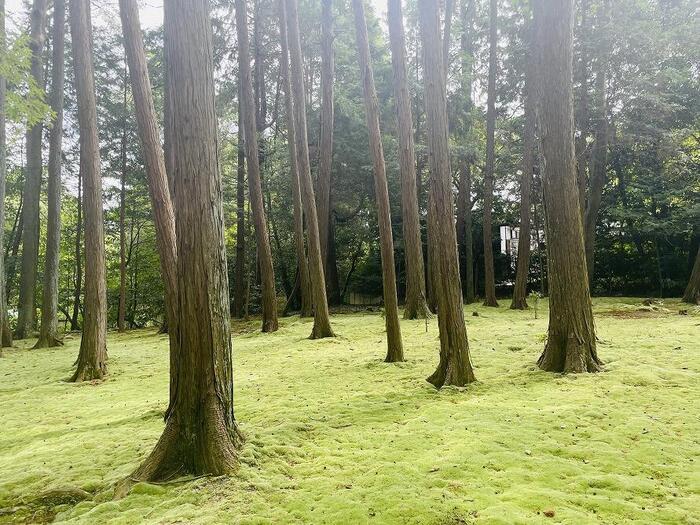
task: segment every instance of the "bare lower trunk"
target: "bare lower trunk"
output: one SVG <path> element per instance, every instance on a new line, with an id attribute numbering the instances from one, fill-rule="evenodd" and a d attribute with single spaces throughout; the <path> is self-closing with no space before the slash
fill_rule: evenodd
<path id="1" fill-rule="evenodd" d="M 685 290 L 682 300 L 687 303 L 694 304 L 700 304 L 700 249 L 699 247 L 695 260 L 689 281 Z"/>
<path id="2" fill-rule="evenodd" d="M 285 0 L 285 11 L 283 15 L 286 20 L 289 41 L 292 87 L 296 136 L 297 164 L 301 187 L 303 207 L 307 223 L 309 268 L 314 307 L 314 326 L 312 330 L 311 338 L 321 338 L 334 336 L 330 321 L 322 256 L 321 252 L 317 212 L 313 186 L 310 169 L 307 133 L 304 80 L 297 8 L 297 0 Z"/>
<path id="3" fill-rule="evenodd" d="M 242 441 L 234 416 L 233 395 L 233 377 L 228 293 L 220 174 L 218 168 L 211 25 L 209 15 L 209 3 L 205 0 L 171 0 L 165 4 L 168 68 L 172 102 L 175 201 L 177 250 L 178 304 L 177 312 L 180 346 L 180 366 L 170 372 L 179 375 L 173 384 L 177 385 L 163 434 L 150 455 L 130 478 L 141 480 L 165 480 L 184 475 L 226 474 L 233 470 L 237 462 L 237 449 Z"/>
<path id="4" fill-rule="evenodd" d="M 72 381 L 101 379 L 107 372 L 106 327 L 107 317 L 105 257 L 99 148 L 92 53 L 92 32 L 89 0 L 70 0 L 70 20 L 76 93 L 78 104 L 78 117 L 80 128 L 80 167 L 83 178 L 83 206 L 85 217 L 85 255 L 86 259 L 83 331 L 77 365 Z"/>
<path id="5" fill-rule="evenodd" d="M 436 249 L 439 259 L 433 262 L 437 268 L 436 290 L 440 344 L 440 362 L 435 372 L 427 380 L 438 388 L 446 385 L 463 386 L 475 380 L 469 354 L 469 348 L 463 310 L 462 295 L 459 273 L 449 152 L 446 100 L 441 43 L 439 33 L 439 9 L 437 0 L 418 0 L 419 16 L 425 56 L 425 69 L 424 73 L 426 113 L 431 174 L 430 189 L 434 213 L 428 217 L 433 224 Z"/>
<path id="6" fill-rule="evenodd" d="M 121 165 L 119 212 L 120 261 L 120 278 L 119 297 L 117 326 L 119 332 L 125 332 L 125 321 L 127 294 L 126 276 L 127 278 L 126 239 L 125 223 L 126 205 L 127 145 L 127 127 L 126 123 L 127 113 L 127 69 L 125 64 L 123 83 L 123 122 L 121 152 Z"/>
<path id="7" fill-rule="evenodd" d="M 51 128 L 50 134 L 47 201 L 48 207 L 47 234 L 40 332 L 38 341 L 33 348 L 45 348 L 63 345 L 58 336 L 58 293 L 61 217 L 61 167 L 63 128 L 64 64 L 65 0 L 54 0 L 53 47 L 51 94 L 50 105 L 56 116 Z"/>
<path id="8" fill-rule="evenodd" d="M 241 114 L 239 110 L 238 122 L 237 165 L 236 194 L 236 248 L 234 294 L 234 316 L 239 319 L 244 318 L 245 314 L 246 288 L 246 281 L 247 277 L 246 266 L 246 229 L 245 206 L 245 162 L 244 143 L 242 127 Z"/>
<path id="9" fill-rule="evenodd" d="M 536 94 L 538 121 L 544 160 L 543 187 L 546 216 L 547 250 L 549 270 L 550 314 L 546 347 L 538 361 L 539 368 L 555 372 L 597 372 L 601 365 L 596 353 L 596 342 L 586 268 L 582 227 L 577 195 L 573 133 L 573 114 L 571 72 L 572 68 L 573 0 L 558 0 L 554 3 L 542 0 L 533 3 L 536 34 Z"/>
<path id="10" fill-rule="evenodd" d="M 75 263 L 75 277 L 73 295 L 72 313 L 70 321 L 71 331 L 76 331 L 80 330 L 79 318 L 80 314 L 80 305 L 82 289 L 82 251 L 81 249 L 82 243 L 81 239 L 82 235 L 82 184 L 83 176 L 81 171 L 78 172 L 78 187 L 77 204 L 76 227 L 74 251 Z"/>
<path id="11" fill-rule="evenodd" d="M 401 0 L 388 0 L 388 23 L 392 57 L 392 65 L 394 76 L 394 92 L 399 150 L 398 154 L 401 179 L 402 220 L 406 271 L 406 289 L 404 319 L 426 318 L 429 314 L 426 299 L 425 276 L 416 182 L 415 153 L 413 130 L 413 121 L 406 69 L 406 51 Z"/>
<path id="12" fill-rule="evenodd" d="M 274 270 L 263 202 L 255 112 L 255 106 L 251 76 L 249 41 L 247 29 L 246 0 L 236 0 L 236 24 L 238 39 L 238 47 L 240 86 L 240 109 L 242 118 L 245 152 L 248 171 L 249 200 L 252 208 L 261 277 L 262 291 L 262 332 L 275 332 L 278 328 L 277 309 Z"/>
<path id="13" fill-rule="evenodd" d="M 19 340 L 31 336 L 36 324 L 35 295 L 38 265 L 40 226 L 40 199 L 43 162 L 42 157 L 42 141 L 43 125 L 40 121 L 27 130 L 26 139 L 26 165 L 23 192 L 23 226 L 18 315 L 17 325 L 15 334 Z M 48 0 L 34 0 L 31 11 L 30 26 L 31 74 L 37 86 L 44 87 L 44 77 L 43 60 Z"/>

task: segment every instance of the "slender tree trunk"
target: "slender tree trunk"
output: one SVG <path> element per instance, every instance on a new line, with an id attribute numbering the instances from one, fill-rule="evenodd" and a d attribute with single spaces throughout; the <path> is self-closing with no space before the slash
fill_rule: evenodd
<path id="1" fill-rule="evenodd" d="M 351 0 L 354 14 L 359 61 L 365 104 L 366 118 L 369 135 L 369 143 L 374 169 L 374 181 L 380 239 L 385 324 L 387 333 L 387 349 L 386 362 L 399 362 L 404 360 L 399 318 L 390 206 L 383 149 L 380 130 L 378 100 L 375 88 L 363 0 Z"/>
<path id="2" fill-rule="evenodd" d="M 5 346 L 11 346 L 12 342 L 8 345 L 4 337 L 5 327 L 7 323 L 7 309 L 5 263 L 4 250 L 5 242 L 4 235 L 5 213 L 6 169 L 6 111 L 5 107 L 6 89 L 6 78 L 0 74 L 0 227 L 0 246 L 3 250 L 3 254 L 0 258 L 0 330 L 3 331 L 0 343 L 0 358 L 2 355 L 2 348 Z M 6 48 L 5 7 L 5 0 L 0 0 L 0 56 L 5 56 Z"/>
<path id="3" fill-rule="evenodd" d="M 107 313 L 105 256 L 99 147 L 92 52 L 92 32 L 89 0 L 70 0 L 70 19 L 76 94 L 78 105 L 78 117 L 80 128 L 80 167 L 83 178 L 83 202 L 85 217 L 85 255 L 86 259 L 83 331 L 77 365 L 72 381 L 78 382 L 100 379 L 107 373 L 107 358 L 106 335 Z"/>
<path id="4" fill-rule="evenodd" d="M 82 287 L 82 252 L 81 248 L 82 244 L 82 183 L 83 177 L 82 170 L 79 170 L 78 177 L 77 212 L 76 221 L 76 228 L 74 252 L 75 262 L 75 276 L 73 300 L 71 320 L 71 331 L 80 331 L 80 326 L 79 322 Z"/>
<path id="5" fill-rule="evenodd" d="M 520 190 L 521 195 L 520 214 L 520 230 L 518 246 L 516 276 L 511 309 L 528 309 L 527 298 L 527 286 L 529 273 L 531 228 L 530 224 L 532 181 L 534 165 L 536 118 L 534 111 L 534 97 L 532 92 L 533 78 L 533 71 L 532 64 L 528 63 L 526 73 L 524 100 L 525 123 L 523 133 L 523 160 Z M 530 22 L 530 33 L 533 25 Z M 532 44 L 529 49 L 533 49 Z"/>
<path id="6" fill-rule="evenodd" d="M 682 299 L 684 302 L 697 305 L 700 304 L 700 249 L 699 247 L 691 275 Z"/>
<path id="7" fill-rule="evenodd" d="M 23 194 L 23 207 L 24 225 L 23 232 L 19 295 L 18 318 L 15 335 L 19 340 L 31 336 L 36 324 L 35 295 L 38 265 L 40 226 L 39 220 L 41 184 L 43 163 L 42 156 L 42 141 L 43 125 L 40 121 L 27 130 L 26 139 L 26 164 Z M 34 0 L 31 11 L 30 26 L 31 74 L 38 86 L 43 87 L 45 83 L 43 61 L 48 0 Z"/>
<path id="8" fill-rule="evenodd" d="M 314 326 L 310 338 L 321 338 L 334 336 L 330 322 L 323 264 L 320 243 L 317 212 L 313 186 L 311 177 L 308 147 L 304 81 L 297 8 L 297 0 L 285 0 L 285 11 L 284 15 L 287 25 L 290 53 L 291 72 L 297 158 L 297 166 L 300 180 L 304 212 L 307 222 L 309 269 L 314 308 Z"/>
<path id="9" fill-rule="evenodd" d="M 289 67 L 289 54 L 286 22 L 284 18 L 284 0 L 278 0 L 279 5 L 281 54 L 280 65 L 286 112 L 287 140 L 289 152 L 290 174 L 292 181 L 293 215 L 294 221 L 294 238 L 298 269 L 298 285 L 300 300 L 300 317 L 309 317 L 313 315 L 313 307 L 307 255 L 304 244 L 304 226 L 303 209 L 297 160 L 296 141 L 296 133 Z"/>
<path id="10" fill-rule="evenodd" d="M 127 106 L 127 67 L 125 63 L 123 82 L 123 123 L 121 149 L 121 164 L 119 215 L 120 253 L 120 281 L 119 294 L 118 317 L 117 325 L 119 333 L 126 331 L 125 323 L 127 292 L 126 278 L 127 276 L 125 220 L 126 208 L 126 186 L 127 164 Z"/>
<path id="11" fill-rule="evenodd" d="M 586 204 L 586 197 L 588 158 L 589 157 L 587 138 L 589 130 L 588 89 L 588 57 L 586 41 L 591 30 L 589 20 L 589 0 L 580 0 L 580 19 L 578 39 L 580 43 L 580 50 L 575 74 L 579 87 L 578 103 L 576 107 L 575 118 L 576 127 L 579 132 L 576 137 L 575 142 L 577 186 L 579 205 L 582 216 L 585 212 Z"/>
<path id="12" fill-rule="evenodd" d="M 160 142 L 160 137 L 147 64 L 146 54 L 141 31 L 137 4 L 136 0 L 120 0 L 120 12 L 134 100 L 137 124 L 143 152 L 150 198 L 156 231 L 156 242 L 164 284 L 166 313 L 165 318 L 169 338 L 171 371 L 175 370 L 179 363 L 179 349 L 177 302 L 177 246 L 175 222 L 172 198 L 172 189 L 168 179 L 166 157 Z M 173 399 L 177 386 L 174 381 L 179 375 L 171 372 L 170 391 L 171 395 L 169 411 L 172 407 Z M 171 137 L 173 130 L 163 133 L 167 137 Z M 165 125 L 172 125 L 172 121 L 168 118 Z"/>
<path id="13" fill-rule="evenodd" d="M 492 234 L 492 216 L 494 181 L 495 155 L 495 135 L 496 113 L 495 107 L 496 89 L 497 47 L 497 0 L 490 0 L 489 19 L 489 66 L 487 98 L 487 126 L 486 163 L 484 177 L 483 232 L 484 267 L 484 279 L 485 293 L 484 306 L 498 307 L 495 289 L 495 277 Z"/>
<path id="14" fill-rule="evenodd" d="M 58 294 L 61 218 L 61 171 L 63 128 L 64 66 L 65 0 L 54 0 L 54 7 L 51 96 L 50 105 L 56 116 L 51 129 L 49 143 L 48 186 L 47 196 L 48 206 L 47 235 L 42 303 L 40 334 L 34 348 L 45 348 L 63 345 L 58 336 Z"/>
<path id="15" fill-rule="evenodd" d="M 180 364 L 173 372 L 179 377 L 170 383 L 177 385 L 163 434 L 150 455 L 130 478 L 142 480 L 162 480 L 184 475 L 224 474 L 232 471 L 237 463 L 237 450 L 242 441 L 234 416 L 231 341 L 229 322 L 229 305 L 220 175 L 218 167 L 212 43 L 208 0 L 170 0 L 165 4 L 168 70 L 172 107 L 176 228 L 177 247 L 178 317 Z M 123 493 L 123 486 L 116 493 Z"/>
<path id="16" fill-rule="evenodd" d="M 236 0 L 236 24 L 238 39 L 238 50 L 241 100 L 239 110 L 242 115 L 244 142 L 248 172 L 249 192 L 249 198 L 253 213 L 262 285 L 262 332 L 275 332 L 278 327 L 275 281 L 271 250 L 266 223 L 261 184 L 255 111 L 251 74 L 249 41 L 247 27 L 246 0 Z"/>
<path id="17" fill-rule="evenodd" d="M 444 81 L 442 51 L 439 33 L 439 13 L 438 0 L 419 0 L 418 7 L 423 44 L 425 69 L 424 73 L 426 116 L 428 135 L 428 148 L 430 152 L 430 189 L 434 211 L 428 220 L 433 222 L 434 240 L 439 259 L 431 263 L 437 266 L 436 290 L 440 344 L 440 361 L 436 370 L 427 380 L 438 388 L 447 385 L 463 386 L 475 380 L 470 358 L 466 327 L 464 317 L 458 261 L 450 164 L 446 100 Z"/>
<path id="18" fill-rule="evenodd" d="M 394 93 L 399 150 L 398 154 L 401 179 L 402 220 L 406 270 L 406 289 L 404 319 L 415 319 L 428 317 L 429 313 L 426 301 L 425 276 L 416 182 L 415 153 L 413 130 L 413 121 L 406 69 L 406 51 L 401 0 L 388 0 L 388 23 L 394 78 Z"/>
<path id="19" fill-rule="evenodd" d="M 544 164 L 542 181 L 546 213 L 547 249 L 549 270 L 550 312 L 547 343 L 537 365 L 544 370 L 558 372 L 597 372 L 601 365 L 596 353 L 596 343 L 592 311 L 586 268 L 582 226 L 576 190 L 576 171 L 573 138 L 572 65 L 573 15 L 573 0 L 535 0 L 534 13 L 536 37 L 536 91 L 537 111 Z"/>
<path id="20" fill-rule="evenodd" d="M 245 208 L 245 160 L 244 143 L 241 113 L 239 110 L 238 122 L 237 164 L 236 211 L 237 222 L 236 239 L 236 247 L 234 297 L 234 316 L 240 320 L 245 317 L 246 288 L 247 271 L 246 273 L 246 231 Z M 239 99 L 240 97 L 240 87 L 239 89 Z"/>

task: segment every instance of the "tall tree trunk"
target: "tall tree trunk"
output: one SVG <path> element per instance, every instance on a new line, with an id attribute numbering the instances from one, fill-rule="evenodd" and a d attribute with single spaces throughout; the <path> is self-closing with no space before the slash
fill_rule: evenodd
<path id="1" fill-rule="evenodd" d="M 524 103 L 524 115 L 525 121 L 523 133 L 523 159 L 520 189 L 521 198 L 520 209 L 520 228 L 518 246 L 516 276 L 512 301 L 510 309 L 528 309 L 527 298 L 527 287 L 529 271 L 531 230 L 530 224 L 532 181 L 534 165 L 536 118 L 534 111 L 533 76 L 533 69 L 531 59 L 527 65 L 525 84 Z M 529 23 L 529 32 L 532 33 L 532 23 Z M 531 36 L 529 40 L 531 50 L 533 49 Z"/>
<path id="2" fill-rule="evenodd" d="M 290 172 L 292 183 L 293 215 L 294 221 L 294 239 L 298 270 L 298 285 L 300 301 L 300 317 L 309 317 L 313 315 L 313 308 L 308 263 L 304 242 L 304 224 L 303 209 L 297 159 L 296 142 L 296 133 L 289 67 L 289 50 L 286 23 L 284 16 L 284 0 L 278 0 L 281 50 L 280 66 L 285 103 Z"/>
<path id="3" fill-rule="evenodd" d="M 235 4 L 238 41 L 238 50 L 241 97 L 239 110 L 242 115 L 244 142 L 248 172 L 249 198 L 253 214 L 262 288 L 262 332 L 275 332 L 278 328 L 277 309 L 274 271 L 264 209 L 260 173 L 254 97 L 251 76 L 249 41 L 247 27 L 246 0 L 236 0 Z"/>
<path id="4" fill-rule="evenodd" d="M 428 317 L 429 313 L 426 301 L 425 276 L 416 182 L 415 153 L 410 95 L 408 89 L 405 38 L 401 0 L 388 0 L 388 23 L 394 78 L 394 93 L 399 150 L 398 155 L 401 178 L 402 221 L 406 270 L 406 289 L 404 319 L 415 319 Z"/>
<path id="5" fill-rule="evenodd" d="M 40 331 L 39 338 L 34 348 L 44 348 L 62 345 L 58 337 L 58 294 L 61 218 L 61 171 L 63 130 L 64 68 L 65 0 L 54 0 L 54 6 L 51 95 L 50 104 L 55 115 L 55 119 L 51 128 L 49 144 L 48 183 L 47 197 L 48 205 L 47 234 Z"/>
<path id="6" fill-rule="evenodd" d="M 311 338 L 321 338 L 334 336 L 330 322 L 323 264 L 321 252 L 317 212 L 310 167 L 308 146 L 304 80 L 297 8 L 297 0 L 285 0 L 285 14 L 289 42 L 293 101 L 297 158 L 297 166 L 300 180 L 304 212 L 307 222 L 309 269 L 314 308 L 314 326 L 312 330 Z"/>
<path id="7" fill-rule="evenodd" d="M 5 241 L 4 237 L 5 209 L 6 169 L 6 111 L 5 107 L 6 91 L 6 78 L 0 74 L 0 226 L 0 246 L 3 250 L 2 256 L 0 256 L 0 329 L 3 333 L 0 342 L 0 358 L 2 355 L 2 349 L 4 346 L 11 346 L 12 342 L 8 345 L 4 336 L 5 326 L 7 323 L 7 310 L 5 263 L 4 251 Z M 0 0 L 0 55 L 5 56 L 6 48 L 5 7 L 5 0 Z"/>
<path id="8" fill-rule="evenodd" d="M 82 241 L 82 183 L 83 177 L 82 170 L 79 170 L 78 177 L 78 189 L 77 202 L 76 227 L 74 251 L 75 263 L 75 278 L 72 311 L 70 322 L 71 331 L 79 331 L 80 327 L 79 320 L 80 312 L 83 275 L 82 274 L 82 249 L 81 251 Z"/>
<path id="9" fill-rule="evenodd" d="M 578 27 L 580 47 L 576 70 L 576 80 L 579 86 L 578 102 L 575 113 L 575 125 L 579 132 L 576 136 L 575 143 L 577 187 L 579 206 L 582 217 L 585 212 L 586 202 L 587 173 L 589 156 L 587 139 L 589 130 L 588 87 L 588 66 L 587 40 L 591 31 L 589 20 L 589 0 L 580 0 L 580 22 Z"/>
<path id="10" fill-rule="evenodd" d="M 177 323 L 180 343 L 180 364 L 174 372 L 179 377 L 170 383 L 177 385 L 163 434 L 150 455 L 130 478 L 141 480 L 162 480 L 184 475 L 223 474 L 230 472 L 237 463 L 237 449 L 242 441 L 234 416 L 232 363 L 228 289 L 220 175 L 218 165 L 211 25 L 208 0 L 169 0 L 166 4 L 166 48 L 172 107 L 176 228 L 178 293 Z"/>
<path id="11" fill-rule="evenodd" d="M 172 189 L 168 179 L 166 157 L 160 142 L 160 136 L 148 70 L 145 50 L 136 0 L 120 0 L 120 12 L 132 87 L 138 131 L 143 151 L 148 185 L 156 232 L 156 242 L 164 284 L 167 331 L 169 338 L 171 371 L 177 368 L 179 362 L 178 351 L 179 340 L 178 333 L 177 294 L 177 246 L 175 222 L 172 198 Z M 178 373 L 171 373 L 170 395 L 170 408 L 177 385 L 172 382 L 178 377 Z M 165 137 L 172 137 L 173 129 L 164 133 Z M 165 125 L 172 125 L 171 119 L 166 119 Z"/>
<path id="12" fill-rule="evenodd" d="M 539 368 L 555 372 L 597 372 L 601 365 L 596 353 L 596 343 L 592 311 L 586 268 L 582 226 L 576 190 L 576 171 L 573 138 L 572 70 L 573 0 L 535 0 L 534 13 L 536 37 L 536 100 L 544 167 L 542 180 L 546 214 L 547 250 L 549 271 L 550 308 L 549 325 L 546 346 L 538 361 Z"/>
<path id="13" fill-rule="evenodd" d="M 464 301 L 468 304 L 475 301 L 473 249 L 471 179 L 471 169 L 473 160 L 470 155 L 465 155 L 460 161 L 458 185 L 457 210 L 457 234 L 458 250 L 464 297 Z M 472 107 L 473 41 L 474 37 L 473 23 L 475 12 L 475 0 L 462 0 L 460 11 L 462 30 L 460 41 L 461 58 L 461 91 L 465 101 L 461 116 L 461 132 L 466 141 L 471 133 L 472 121 L 471 115 Z"/>
<path id="14" fill-rule="evenodd" d="M 236 218 L 237 222 L 236 237 L 235 278 L 234 289 L 234 316 L 239 319 L 245 318 L 246 286 L 247 275 L 246 268 L 246 230 L 245 207 L 245 155 L 241 112 L 239 109 L 238 121 L 237 161 L 236 208 Z M 240 98 L 240 86 L 239 88 L 239 100 Z"/>
<path id="15" fill-rule="evenodd" d="M 83 178 L 83 203 L 85 218 L 85 255 L 86 259 L 83 331 L 76 370 L 71 380 L 76 382 L 100 379 L 107 373 L 106 326 L 107 320 L 106 276 L 101 177 L 94 77 L 92 54 L 92 32 L 89 0 L 70 0 L 70 19 L 76 94 L 78 105 L 78 117 L 80 128 L 80 167 Z"/>
<path id="16" fill-rule="evenodd" d="M 26 135 L 26 164 L 23 194 L 23 229 L 19 295 L 18 318 L 15 335 L 19 340 L 31 336 L 35 326 L 35 294 L 38 264 L 40 227 L 40 197 L 43 162 L 42 157 L 42 143 L 43 125 L 41 121 L 28 129 Z M 43 61 L 48 0 L 34 0 L 31 11 L 30 25 L 31 74 L 39 88 L 45 86 Z"/>
<path id="17" fill-rule="evenodd" d="M 696 256 L 691 275 L 683 296 L 682 300 L 687 303 L 699 305 L 700 303 L 700 248 L 699 248 Z"/>
<path id="18" fill-rule="evenodd" d="M 457 251 L 449 151 L 446 99 L 444 80 L 442 51 L 439 33 L 439 13 L 438 0 L 419 0 L 418 5 L 424 52 L 424 73 L 426 116 L 430 157 L 430 189 L 434 211 L 429 217 L 436 235 L 434 241 L 440 258 L 433 262 L 437 268 L 436 291 L 440 345 L 440 361 L 436 370 L 427 380 L 438 388 L 447 385 L 463 386 L 475 380 L 470 358 L 466 327 L 464 317 Z"/>
<path id="19" fill-rule="evenodd" d="M 370 149 L 373 165 L 378 224 L 379 225 L 385 322 L 387 334 L 387 347 L 386 362 L 397 362 L 404 361 L 403 349 L 398 311 L 398 305 L 390 206 L 383 149 L 381 138 L 379 116 L 379 106 L 374 82 L 363 0 L 351 0 L 354 14 L 361 77 L 363 88 Z"/>
<path id="20" fill-rule="evenodd" d="M 442 54 L 443 60 L 443 70 L 445 78 L 445 85 L 446 87 L 449 79 L 450 59 L 451 32 L 454 7 L 455 0 L 445 0 L 444 5 L 444 11 L 443 34 L 442 42 L 443 50 Z"/>
<path id="21" fill-rule="evenodd" d="M 120 280 L 119 295 L 117 327 L 119 332 L 125 332 L 125 321 L 127 294 L 126 275 L 127 271 L 126 252 L 126 233 L 125 229 L 126 197 L 127 155 L 127 113 L 128 109 L 127 102 L 127 81 L 128 72 L 126 63 L 124 67 L 123 84 L 123 104 L 121 152 L 120 196 L 119 205 L 120 263 Z"/>
<path id="22" fill-rule="evenodd" d="M 497 44 L 498 33 L 497 28 L 497 0 L 489 0 L 489 65 L 487 99 L 487 126 L 486 163 L 484 177 L 483 228 L 484 270 L 484 281 L 485 293 L 484 306 L 498 307 L 495 289 L 495 277 L 492 234 L 492 215 L 494 184 L 495 152 L 495 135 L 496 113 L 495 106 L 496 90 Z"/>

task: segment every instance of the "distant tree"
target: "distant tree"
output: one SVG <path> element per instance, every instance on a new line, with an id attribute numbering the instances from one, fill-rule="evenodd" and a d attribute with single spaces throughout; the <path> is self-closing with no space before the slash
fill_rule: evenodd
<path id="1" fill-rule="evenodd" d="M 245 158 L 242 117 L 239 109 L 238 114 L 238 127 L 236 179 L 236 244 L 234 290 L 234 317 L 241 319 L 246 316 L 246 280 L 247 276 L 246 267 L 246 216 L 245 199 L 246 195 Z M 240 101 L 240 85 L 237 93 Z"/>
<path id="2" fill-rule="evenodd" d="M 100 173 L 100 161 L 92 48 L 92 32 L 89 0 L 70 0 L 70 19 L 74 73 L 80 131 L 80 168 L 83 179 L 83 206 L 85 217 L 85 286 L 83 330 L 76 370 L 72 378 L 74 382 L 100 379 L 107 373 L 107 350 L 106 341 L 107 307 L 102 185 Z"/>
<path id="3" fill-rule="evenodd" d="M 40 331 L 39 338 L 34 348 L 56 347 L 63 344 L 58 337 L 59 266 L 61 223 L 61 174 L 63 127 L 64 83 L 64 67 L 65 0 L 54 0 L 52 52 L 51 108 L 55 115 L 50 132 L 49 147 L 48 180 L 47 200 L 48 204 L 47 235 Z"/>
<path id="4" fill-rule="evenodd" d="M 533 2 L 536 38 L 536 94 L 538 121 L 544 165 L 542 180 L 546 214 L 547 250 L 549 269 L 550 314 L 546 346 L 538 361 L 539 367 L 546 371 L 561 372 L 594 372 L 600 369 L 601 363 L 596 354 L 596 343 L 591 303 L 586 269 L 581 215 L 579 211 L 573 138 L 572 68 L 573 0 L 537 1 Z"/>
<path id="5" fill-rule="evenodd" d="M 128 101 L 127 97 L 128 91 L 128 71 L 127 66 L 125 63 L 122 79 L 122 87 L 123 93 L 122 108 L 121 163 L 119 201 L 119 272 L 120 276 L 118 309 L 117 320 L 117 328 L 120 333 L 126 331 L 125 324 L 127 293 L 127 263 L 126 230 L 126 200 L 127 192 L 126 188 L 127 170 L 127 152 L 128 130 L 127 124 L 128 108 Z"/>
<path id="6" fill-rule="evenodd" d="M 394 97 L 399 150 L 398 155 L 401 178 L 401 203 L 406 272 L 406 283 L 404 319 L 424 318 L 430 314 L 426 302 L 425 275 L 416 182 L 415 153 L 413 121 L 407 75 L 405 36 L 404 32 L 401 0 L 388 0 L 388 9 L 387 16 L 392 58 Z"/>
<path id="7" fill-rule="evenodd" d="M 437 270 L 435 279 L 440 341 L 440 361 L 436 370 L 427 380 L 438 388 L 447 385 L 463 386 L 475 380 L 469 354 L 469 348 L 463 310 L 462 295 L 458 263 L 448 139 L 446 96 L 444 81 L 442 50 L 439 29 L 439 0 L 419 0 L 418 4 L 425 63 L 424 79 L 425 87 L 426 120 L 430 155 L 430 191 L 433 196 L 432 200 L 433 212 L 428 218 L 434 222 L 433 230 L 436 234 L 433 240 L 440 258 L 433 262 Z"/>
<path id="8" fill-rule="evenodd" d="M 381 138 L 378 102 L 374 80 L 363 0 L 351 0 L 355 19 L 359 63 L 363 88 L 370 149 L 373 164 L 375 193 L 380 237 L 380 249 L 382 264 L 382 277 L 385 320 L 387 335 L 387 348 L 386 362 L 399 362 L 404 360 L 399 318 L 397 294 L 390 206 L 383 149 Z"/>
<path id="9" fill-rule="evenodd" d="M 163 434 L 150 455 L 129 479 L 157 481 L 187 474 L 200 475 L 229 473 L 237 463 L 237 448 L 243 443 L 234 416 L 232 363 L 228 287 L 223 225 L 221 178 L 218 166 L 211 23 L 208 0 L 170 0 L 165 4 L 166 16 L 167 75 L 171 96 L 174 160 L 175 209 L 177 230 L 178 324 L 181 344 L 179 366 L 170 372 L 177 374 L 175 391 Z"/>
<path id="10" fill-rule="evenodd" d="M 492 226 L 492 218 L 495 160 L 495 135 L 496 113 L 495 107 L 496 89 L 496 81 L 498 38 L 497 0 L 489 0 L 489 65 L 487 99 L 486 163 L 484 177 L 483 230 L 483 242 L 485 271 L 484 275 L 485 291 L 484 306 L 498 307 L 495 291 L 495 275 L 493 255 Z"/>
<path id="11" fill-rule="evenodd" d="M 23 194 L 23 226 L 18 315 L 17 325 L 15 334 L 18 339 L 29 337 L 35 328 L 35 294 L 38 264 L 40 227 L 40 202 L 42 171 L 43 171 L 42 148 L 43 123 L 39 121 L 28 126 L 26 137 L 26 164 Z M 43 61 L 48 0 L 34 0 L 31 10 L 30 25 L 31 75 L 37 86 L 44 86 L 44 68 Z"/>

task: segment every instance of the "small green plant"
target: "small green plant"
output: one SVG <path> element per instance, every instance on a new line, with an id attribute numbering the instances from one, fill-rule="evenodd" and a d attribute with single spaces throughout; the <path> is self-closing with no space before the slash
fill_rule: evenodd
<path id="1" fill-rule="evenodd" d="M 538 317 L 538 307 L 540 298 L 542 298 L 542 294 L 536 291 L 532 291 L 528 296 L 529 301 L 532 306 L 534 314 L 534 318 L 537 319 Z"/>

